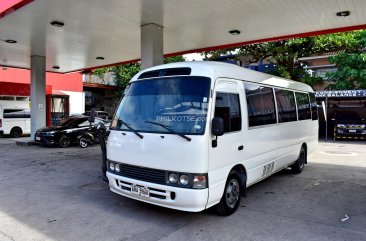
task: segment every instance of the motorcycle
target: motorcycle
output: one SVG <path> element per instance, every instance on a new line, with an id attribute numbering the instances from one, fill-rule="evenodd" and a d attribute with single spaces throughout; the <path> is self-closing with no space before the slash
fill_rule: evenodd
<path id="1" fill-rule="evenodd" d="M 78 142 L 80 147 L 82 148 L 86 148 L 88 145 L 92 145 L 99 142 L 97 136 L 97 130 L 96 132 L 95 128 L 89 128 L 79 136 L 78 137 Z"/>

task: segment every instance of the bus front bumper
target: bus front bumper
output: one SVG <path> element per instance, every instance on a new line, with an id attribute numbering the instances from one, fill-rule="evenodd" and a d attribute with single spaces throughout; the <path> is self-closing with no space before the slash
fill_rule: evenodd
<path id="1" fill-rule="evenodd" d="M 107 176 L 109 181 L 110 190 L 116 193 L 133 199 L 168 208 L 191 212 L 198 212 L 204 210 L 206 206 L 208 198 L 208 189 L 193 189 L 179 188 L 170 186 L 151 183 L 125 177 L 124 177 L 107 172 Z M 148 197 L 137 194 L 131 192 L 131 187 L 134 185 L 150 189 Z"/>

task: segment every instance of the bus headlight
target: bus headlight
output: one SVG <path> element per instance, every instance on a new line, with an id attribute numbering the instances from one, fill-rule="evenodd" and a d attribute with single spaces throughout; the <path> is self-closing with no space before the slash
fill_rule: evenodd
<path id="1" fill-rule="evenodd" d="M 208 187 L 208 177 L 207 173 L 198 174 L 190 173 L 166 172 L 166 184 L 170 186 L 178 187 L 182 188 L 199 189 L 204 189 Z"/>
<path id="2" fill-rule="evenodd" d="M 170 183 L 177 183 L 178 179 L 178 174 L 174 173 L 170 173 L 168 178 Z"/>
<path id="3" fill-rule="evenodd" d="M 114 162 L 110 162 L 109 165 L 109 169 L 113 171 L 115 170 L 115 163 Z"/>
<path id="4" fill-rule="evenodd" d="M 116 172 L 120 172 L 120 164 L 115 164 L 115 170 Z"/>
<path id="5" fill-rule="evenodd" d="M 179 180 L 180 184 L 184 185 L 185 186 L 189 184 L 189 177 L 188 176 L 183 174 L 183 175 L 180 176 Z"/>

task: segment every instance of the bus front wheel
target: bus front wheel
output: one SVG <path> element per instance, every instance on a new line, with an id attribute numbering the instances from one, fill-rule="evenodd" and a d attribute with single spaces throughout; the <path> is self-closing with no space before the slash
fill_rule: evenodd
<path id="1" fill-rule="evenodd" d="M 241 182 L 241 180 L 239 176 L 236 172 L 232 172 L 229 176 L 226 183 L 223 195 L 220 201 L 215 207 L 216 211 L 219 215 L 226 216 L 233 214 L 238 208 L 240 204 L 242 191 Z"/>

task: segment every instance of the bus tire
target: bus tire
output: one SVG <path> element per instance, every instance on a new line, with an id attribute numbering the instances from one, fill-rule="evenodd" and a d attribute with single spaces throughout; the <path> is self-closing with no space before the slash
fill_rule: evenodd
<path id="1" fill-rule="evenodd" d="M 242 193 L 241 180 L 237 172 L 234 172 L 230 173 L 226 183 L 223 195 L 219 203 L 215 206 L 215 210 L 219 215 L 224 216 L 228 216 L 234 213 L 238 208 L 240 204 Z"/>
<path id="2" fill-rule="evenodd" d="M 69 146 L 71 142 L 70 143 L 70 139 L 68 135 L 64 134 L 60 136 L 58 140 L 58 143 L 59 147 L 65 148 Z"/>
<path id="3" fill-rule="evenodd" d="M 299 156 L 295 163 L 291 165 L 291 169 L 294 174 L 298 174 L 302 172 L 304 168 L 305 164 L 307 160 L 306 159 L 307 157 L 305 148 L 302 146 L 300 151 Z"/>
<path id="4" fill-rule="evenodd" d="M 14 138 L 17 138 L 21 136 L 22 134 L 22 129 L 19 127 L 13 127 L 10 132 L 10 136 Z"/>

